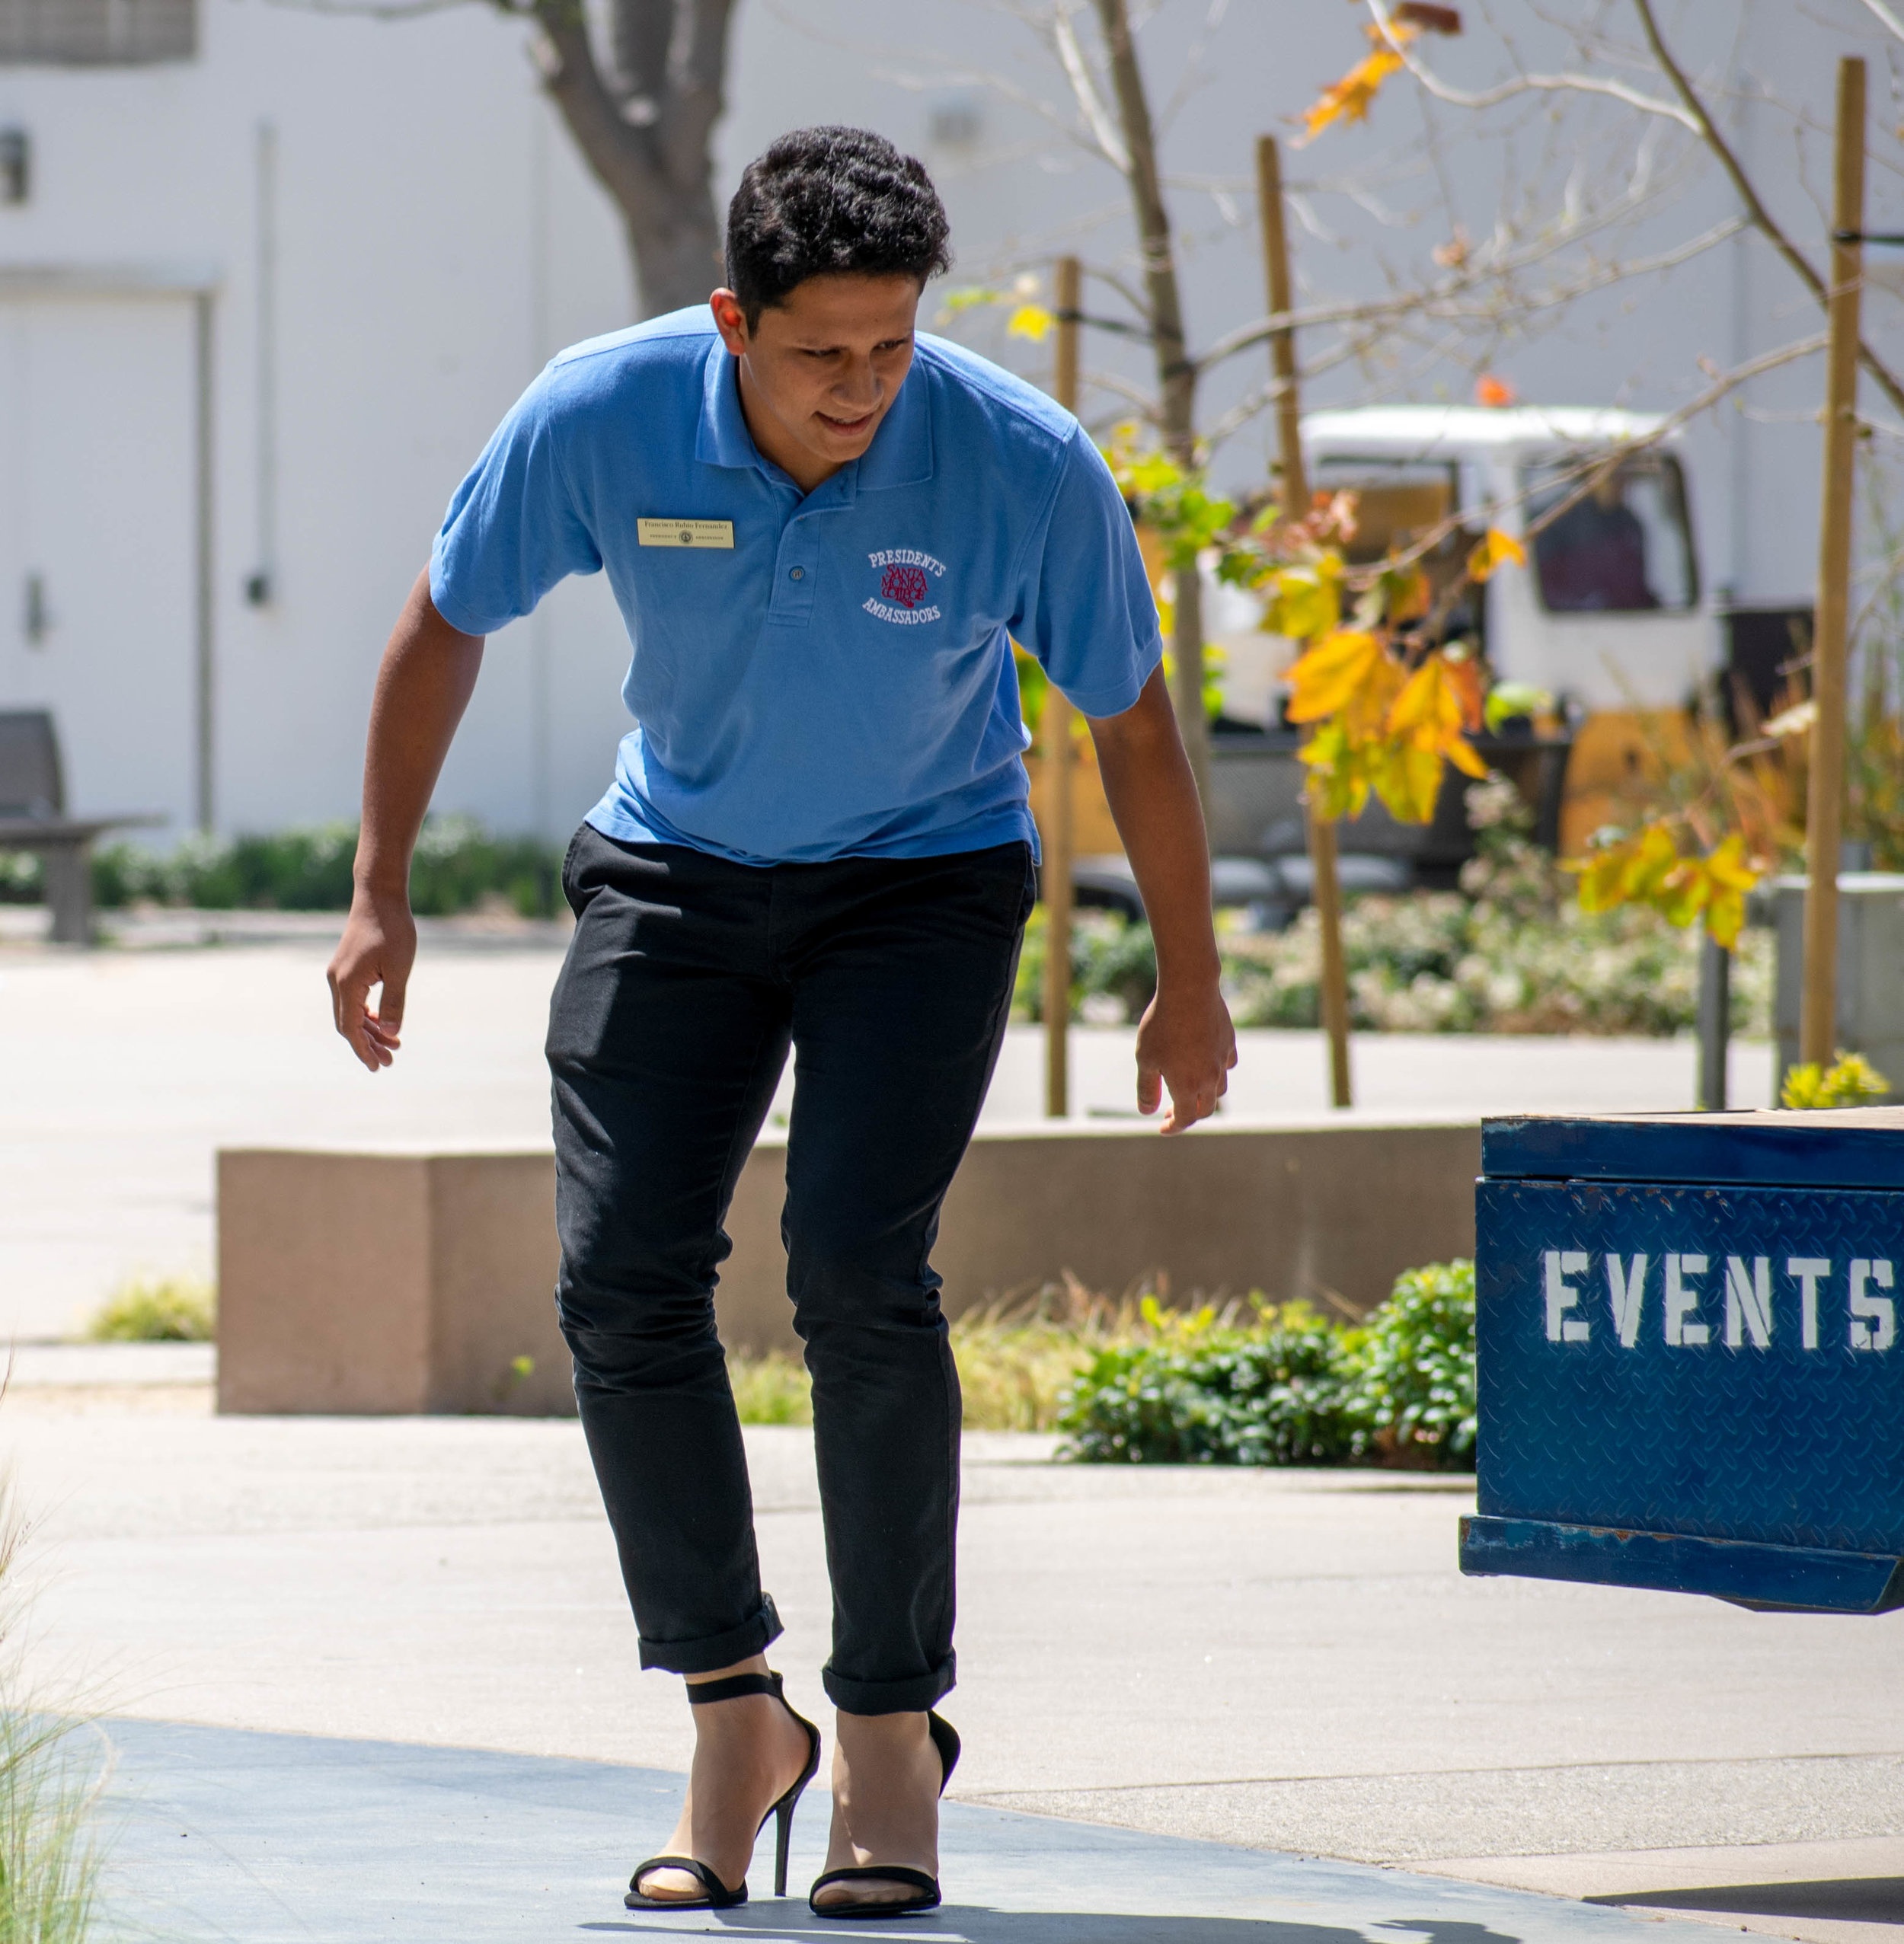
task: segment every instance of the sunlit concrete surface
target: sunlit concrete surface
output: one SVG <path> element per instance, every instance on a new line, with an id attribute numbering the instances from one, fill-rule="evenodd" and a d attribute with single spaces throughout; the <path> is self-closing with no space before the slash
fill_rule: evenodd
<path id="1" fill-rule="evenodd" d="M 327 915 L 162 915 L 120 923 L 120 946 L 79 954 L 35 945 L 18 909 L 0 914 L 0 1332 L 27 1339 L 63 1336 L 77 1328 L 121 1278 L 139 1270 L 205 1272 L 212 1258 L 212 1156 L 218 1146 L 396 1140 L 547 1144 L 547 1078 L 541 1052 L 549 992 L 560 963 L 560 929 L 494 920 L 426 922 L 398 1065 L 374 1077 L 359 1068 L 332 1031 L 323 973 L 337 925 Z M 1695 1054 L 1690 1042 L 1367 1034 L 1353 1043 L 1358 1110 L 1382 1115 L 1685 1107 L 1692 1101 Z M 1327 1107 L 1325 1055 L 1315 1033 L 1246 1032 L 1228 1106 L 1236 1114 L 1311 1116 Z M 1135 1114 L 1132 1030 L 1078 1028 L 1072 1033 L 1073 1112 L 1085 1116 Z M 1043 1034 L 1013 1028 L 983 1117 L 991 1125 L 1037 1117 L 1043 1109 Z M 1770 1049 L 1751 1043 L 1733 1050 L 1733 1097 L 1749 1106 L 1769 1097 Z"/>
<path id="2" fill-rule="evenodd" d="M 1720 1919 L 1839 1944 L 1886 1933 L 1843 1931 L 1904 1867 L 1904 1624 L 1899 1620 L 1758 1615 L 1692 1598 L 1458 1575 L 1455 1523 L 1472 1497 L 1464 1480 L 1381 1473 L 1087 1467 L 1050 1462 L 1051 1439 L 989 1433 L 968 1439 L 961 1548 L 960 1685 L 946 1706 L 967 1741 L 952 1793 L 965 1805 L 1163 1837 L 1436 1871 L 1560 1895 L 1666 1896 L 1749 1884 L 1768 1844 L 1797 1859 L 1779 1883 L 1853 1882 L 1832 1898 L 1761 1888 L 1765 1923 L 1732 1896 Z M 0 1449 L 37 1522 L 35 1675 L 123 1716 L 681 1770 L 692 1732 L 676 1681 L 636 1671 L 633 1633 L 578 1431 L 573 1422 L 497 1419 L 215 1419 L 202 1384 L 126 1383 L 22 1384 L 0 1405 Z M 766 1579 L 788 1624 L 774 1652 L 797 1706 L 820 1713 L 827 1604 L 810 1438 L 801 1431 L 749 1432 Z"/>

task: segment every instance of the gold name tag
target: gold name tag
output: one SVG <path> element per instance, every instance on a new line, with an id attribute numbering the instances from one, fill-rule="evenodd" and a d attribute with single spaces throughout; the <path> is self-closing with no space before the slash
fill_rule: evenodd
<path id="1" fill-rule="evenodd" d="M 712 519 L 641 518 L 637 520 L 638 542 L 643 547 L 692 547 L 732 549 L 733 544 L 733 530 L 731 521 Z"/>

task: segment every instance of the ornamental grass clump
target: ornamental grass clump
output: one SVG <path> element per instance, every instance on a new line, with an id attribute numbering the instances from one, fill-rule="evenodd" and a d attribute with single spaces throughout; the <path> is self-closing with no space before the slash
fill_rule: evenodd
<path id="1" fill-rule="evenodd" d="M 97 1342 L 210 1342 L 216 1337 L 216 1290 L 206 1279 L 189 1275 L 158 1276 L 137 1275 L 126 1279 L 89 1321 L 85 1332 L 88 1340 Z"/>
<path id="2" fill-rule="evenodd" d="M 75 1718 L 35 1705 L 27 1690 L 21 1666 L 25 1601 L 19 1586 L 20 1563 L 25 1532 L 11 1480 L 0 1474 L 0 1944 L 85 1944 L 97 1934 L 101 1857 L 94 1817 L 102 1779 L 95 1757 L 97 1744 Z"/>

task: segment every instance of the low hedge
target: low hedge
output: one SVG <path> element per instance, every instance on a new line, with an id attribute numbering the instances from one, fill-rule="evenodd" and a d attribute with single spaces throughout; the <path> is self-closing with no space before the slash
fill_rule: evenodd
<path id="1" fill-rule="evenodd" d="M 1454 1470 L 1473 1468 L 1475 1432 L 1473 1266 L 1458 1259 L 1405 1272 L 1382 1305 L 1359 1326 L 1333 1323 L 1305 1304 L 1260 1305 L 1244 1322 L 1222 1317 L 1211 1307 L 1174 1319 L 1147 1301 L 1149 1339 L 1102 1349 L 1066 1392 L 1059 1420 L 1068 1455 L 1086 1462 L 1261 1465 L 1375 1463 Z"/>
<path id="2" fill-rule="evenodd" d="M 212 838 L 193 835 L 165 851 L 126 841 L 102 847 L 94 852 L 92 869 L 94 902 L 101 908 L 122 908 L 140 902 L 202 909 L 263 908 L 292 911 L 345 911 L 350 906 L 358 826 L 340 821 L 269 834 Z M 412 860 L 411 905 L 419 916 L 451 916 L 500 897 L 524 917 L 551 915 L 559 894 L 560 848 L 533 837 L 498 837 L 468 816 L 449 815 L 427 819 Z M 44 899 L 40 859 L 18 854 L 0 858 L 0 902 L 33 903 Z"/>

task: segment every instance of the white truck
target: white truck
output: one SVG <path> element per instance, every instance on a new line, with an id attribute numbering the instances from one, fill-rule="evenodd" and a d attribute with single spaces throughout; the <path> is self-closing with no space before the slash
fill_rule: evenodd
<path id="1" fill-rule="evenodd" d="M 1357 493 L 1359 527 L 1348 557 L 1364 563 L 1456 515 L 1459 523 L 1426 562 L 1431 573 L 1452 575 L 1489 525 L 1517 536 L 1579 484 L 1580 461 L 1632 448 L 1605 481 L 1529 543 L 1526 567 L 1503 566 L 1457 611 L 1455 630 L 1476 640 L 1495 676 L 1548 691 L 1569 733 L 1545 743 L 1528 735 L 1487 739 L 1484 753 L 1517 781 L 1535 806 L 1544 839 L 1573 853 L 1606 816 L 1632 761 L 1722 664 L 1722 624 L 1701 577 L 1681 442 L 1656 417 L 1612 409 L 1401 405 L 1309 413 L 1302 436 L 1312 487 Z M 1217 854 L 1290 861 L 1282 868 L 1298 895 L 1304 887 L 1298 735 L 1281 723 L 1282 676 L 1295 644 L 1260 631 L 1260 603 L 1208 579 L 1204 590 L 1210 640 L 1222 653 L 1223 715 L 1212 739 L 1211 822 Z M 1404 865 L 1429 880 L 1451 873 L 1468 851 L 1457 777 L 1432 826 L 1400 826 L 1375 804 L 1340 833 L 1343 854 L 1391 861 L 1361 873 L 1372 884 Z"/>

